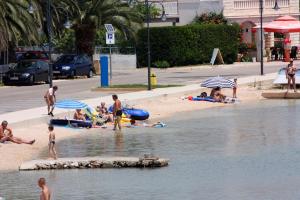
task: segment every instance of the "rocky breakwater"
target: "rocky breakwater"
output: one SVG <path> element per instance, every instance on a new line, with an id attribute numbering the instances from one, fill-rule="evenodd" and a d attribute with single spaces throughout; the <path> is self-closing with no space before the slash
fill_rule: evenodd
<path id="1" fill-rule="evenodd" d="M 62 158 L 55 160 L 35 160 L 29 161 L 22 163 L 19 169 L 20 171 L 31 170 L 45 170 L 68 169 L 77 169 L 100 168 L 152 168 L 163 167 L 168 165 L 169 160 L 156 157 L 151 157 L 146 155 L 140 158 L 134 157 L 94 157 L 72 158 Z"/>

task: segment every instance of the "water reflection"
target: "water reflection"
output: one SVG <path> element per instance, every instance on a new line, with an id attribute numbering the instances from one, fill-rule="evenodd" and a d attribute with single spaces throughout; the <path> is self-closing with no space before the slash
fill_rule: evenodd
<path id="1" fill-rule="evenodd" d="M 144 128 L 124 129 L 121 134 L 116 134 L 112 131 L 101 135 L 97 131 L 58 143 L 62 157 L 111 155 L 118 156 L 139 156 L 145 153 L 151 153 L 170 158 L 171 162 L 169 167 L 155 170 L 141 169 L 122 169 L 55 171 L 51 171 L 12 173 L 0 173 L 0 181 L 1 195 L 14 199 L 35 199 L 38 192 L 36 184 L 37 179 L 42 176 L 46 177 L 51 187 L 55 192 L 55 199 L 113 199 L 126 199 L 130 200 L 145 199 L 170 199 L 174 200 L 185 199 L 207 199 L 243 200 L 288 199 L 299 199 L 300 195 L 297 187 L 300 183 L 300 137 L 297 130 L 300 130 L 300 116 L 299 112 L 300 106 L 297 101 L 263 101 L 258 104 L 246 106 L 242 104 L 233 107 L 213 109 L 186 114 L 180 114 L 175 118 L 167 120 L 168 127 L 160 129 Z"/>

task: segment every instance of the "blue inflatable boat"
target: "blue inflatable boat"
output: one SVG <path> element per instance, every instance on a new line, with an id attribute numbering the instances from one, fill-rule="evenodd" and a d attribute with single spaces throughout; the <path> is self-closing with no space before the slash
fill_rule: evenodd
<path id="1" fill-rule="evenodd" d="M 122 112 L 127 116 L 132 119 L 139 120 L 145 120 L 149 118 L 149 112 L 145 110 L 141 109 L 129 108 L 122 108 Z M 109 109 L 109 112 L 113 112 L 113 107 L 112 105 Z"/>
<path id="2" fill-rule="evenodd" d="M 64 119 L 51 119 L 50 122 L 51 125 L 65 126 L 70 125 L 73 127 L 84 128 L 92 128 L 92 122 L 90 121 L 85 121 L 70 119 L 72 120 Z"/>

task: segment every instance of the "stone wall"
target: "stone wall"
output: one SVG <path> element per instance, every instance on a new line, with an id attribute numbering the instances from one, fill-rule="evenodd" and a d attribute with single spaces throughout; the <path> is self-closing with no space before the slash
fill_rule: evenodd
<path id="1" fill-rule="evenodd" d="M 108 158 L 100 157 L 74 158 L 64 158 L 56 160 L 35 160 L 23 163 L 18 170 L 24 171 L 33 170 L 41 170 L 64 169 L 77 169 L 100 168 L 150 168 L 163 167 L 168 165 L 168 159 L 160 159 L 156 157 L 145 157 L 140 158 L 128 157 L 106 157 Z"/>

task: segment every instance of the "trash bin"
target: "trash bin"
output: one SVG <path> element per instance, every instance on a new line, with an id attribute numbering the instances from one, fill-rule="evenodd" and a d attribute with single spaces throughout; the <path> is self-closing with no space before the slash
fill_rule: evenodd
<path id="1" fill-rule="evenodd" d="M 150 81 L 152 86 L 156 86 L 157 84 L 157 78 L 155 74 L 153 72 L 150 77 Z"/>
<path id="2" fill-rule="evenodd" d="M 100 56 L 101 73 L 100 77 L 101 76 L 100 80 L 101 86 L 102 87 L 108 87 L 109 85 L 108 70 L 108 56 Z"/>

